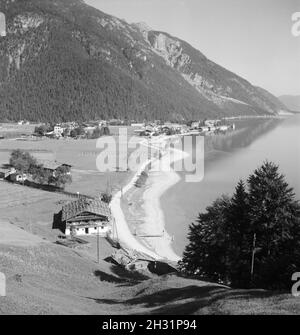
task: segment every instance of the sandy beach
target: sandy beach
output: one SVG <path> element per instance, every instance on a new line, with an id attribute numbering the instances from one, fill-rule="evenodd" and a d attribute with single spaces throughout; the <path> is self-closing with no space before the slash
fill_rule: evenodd
<path id="1" fill-rule="evenodd" d="M 121 191 L 114 195 L 111 205 L 112 213 L 115 219 L 119 240 L 121 244 L 146 254 L 156 259 L 166 259 L 173 262 L 178 262 L 181 258 L 172 250 L 172 237 L 166 232 L 164 215 L 160 205 L 160 198 L 168 189 L 177 183 L 180 179 L 179 175 L 170 168 L 170 164 L 182 158 L 187 154 L 179 150 L 172 148 L 164 149 L 168 142 L 178 138 L 178 136 L 156 138 L 150 141 L 146 140 L 141 141 L 141 144 L 162 153 L 161 158 L 153 157 L 142 163 L 137 172 L 129 183 Z M 139 175 L 147 168 L 149 176 L 145 185 L 141 190 L 134 185 Z M 169 155 L 170 151 L 173 154 Z"/>

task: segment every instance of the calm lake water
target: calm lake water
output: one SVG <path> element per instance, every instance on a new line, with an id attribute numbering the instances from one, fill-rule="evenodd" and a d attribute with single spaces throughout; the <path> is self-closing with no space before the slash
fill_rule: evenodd
<path id="1" fill-rule="evenodd" d="M 176 238 L 172 246 L 180 256 L 188 242 L 187 237 L 189 223 L 195 221 L 199 212 L 203 212 L 216 198 L 223 194 L 231 195 L 234 191 L 236 185 L 240 179 L 245 179 L 266 160 L 276 163 L 280 168 L 280 172 L 284 174 L 290 185 L 294 188 L 298 200 L 300 198 L 300 115 L 283 119 L 253 120 L 236 121 L 237 131 L 223 136 L 206 137 L 206 151 L 212 148 L 218 151 L 205 159 L 205 176 L 203 181 L 199 183 L 186 183 L 183 174 L 181 181 L 166 192 L 160 200 L 165 217 L 167 231 Z M 184 149 L 191 152 L 192 148 Z"/>

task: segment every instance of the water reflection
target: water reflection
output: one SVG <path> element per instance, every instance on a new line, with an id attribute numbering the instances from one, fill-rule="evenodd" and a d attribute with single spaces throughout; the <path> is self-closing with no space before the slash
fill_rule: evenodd
<path id="1" fill-rule="evenodd" d="M 236 130 L 215 136 L 209 136 L 205 138 L 206 146 L 206 152 L 213 150 L 225 151 L 228 152 L 238 148 L 243 148 L 247 147 L 255 140 L 271 131 L 276 128 L 279 124 L 284 121 L 281 119 L 255 119 L 251 120 L 236 121 Z"/>
<path id="2" fill-rule="evenodd" d="M 300 199 L 300 116 L 294 116 L 286 119 L 245 120 L 236 122 L 236 131 L 222 135 L 205 138 L 206 142 L 205 174 L 204 180 L 199 183 L 186 183 L 184 178 L 177 184 L 166 192 L 161 199 L 162 208 L 164 212 L 168 232 L 175 237 L 174 248 L 180 255 L 187 242 L 186 238 L 189 224 L 195 220 L 199 212 L 203 212 L 216 198 L 223 194 L 232 194 L 239 179 L 245 179 L 259 166 L 267 159 L 279 165 L 281 173 L 285 175 L 288 182 L 294 189 L 298 199 Z"/>

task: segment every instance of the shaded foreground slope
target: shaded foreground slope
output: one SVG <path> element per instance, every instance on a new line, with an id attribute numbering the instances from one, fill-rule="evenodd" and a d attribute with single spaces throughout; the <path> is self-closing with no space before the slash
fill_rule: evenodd
<path id="1" fill-rule="evenodd" d="M 283 314 L 300 313 L 300 304 L 299 299 L 293 298 L 289 295 L 281 295 L 261 290 L 233 290 L 214 284 L 179 277 L 175 275 L 149 278 L 143 275 L 136 275 L 102 261 L 99 265 L 83 257 L 79 251 L 75 251 L 46 242 L 43 242 L 35 246 L 27 247 L 18 247 L 11 245 L 0 245 L 0 257 L 1 271 L 7 275 L 7 297 L 0 298 L 0 314 L 147 314 L 269 314 L 274 313 Z"/>

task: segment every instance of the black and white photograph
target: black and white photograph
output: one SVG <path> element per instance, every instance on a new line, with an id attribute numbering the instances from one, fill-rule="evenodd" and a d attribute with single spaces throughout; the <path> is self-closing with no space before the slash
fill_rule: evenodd
<path id="1" fill-rule="evenodd" d="M 88 317 L 81 323 L 97 325 L 97 332 L 86 330 L 85 334 L 130 334 L 174 331 L 200 333 L 201 315 L 300 315 L 300 0 L 0 0 L 0 316 L 43 316 L 76 315 Z M 78 322 L 69 321 L 75 329 Z"/>

